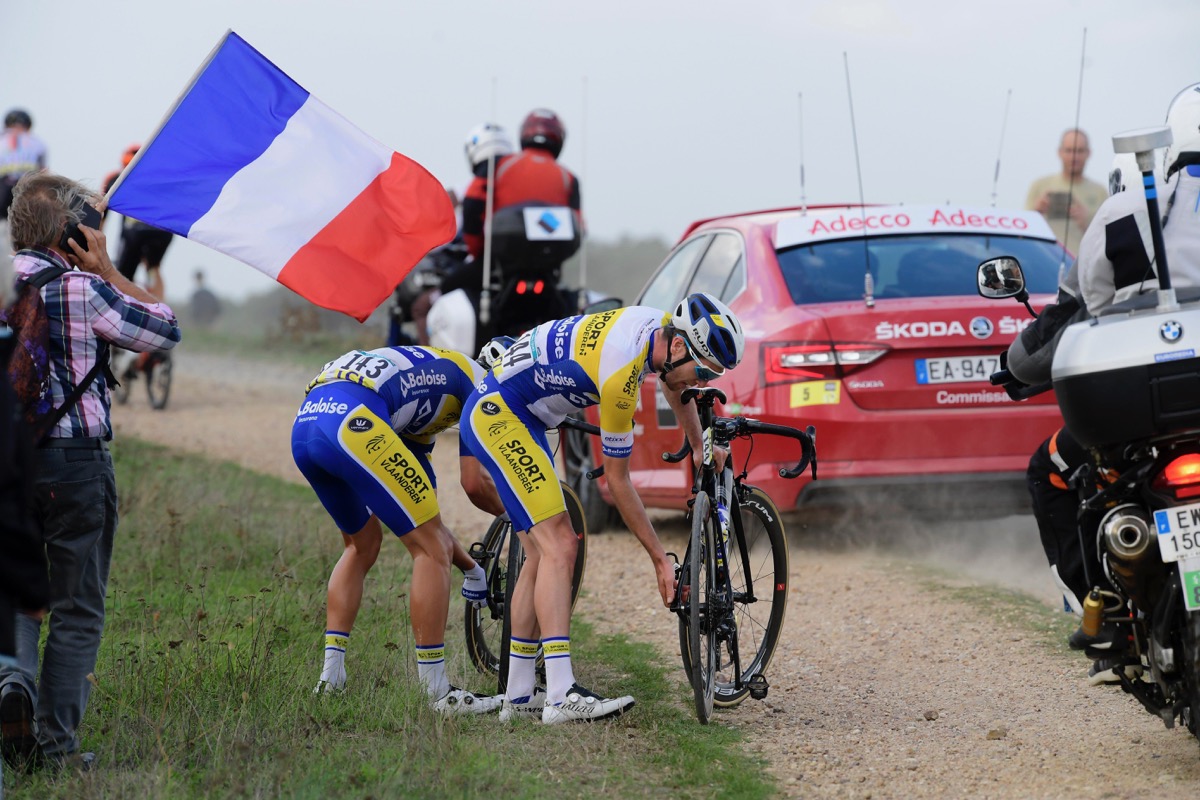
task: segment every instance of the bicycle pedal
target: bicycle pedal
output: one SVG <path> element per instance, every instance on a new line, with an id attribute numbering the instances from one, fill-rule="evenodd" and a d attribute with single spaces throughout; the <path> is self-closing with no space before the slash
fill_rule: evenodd
<path id="1" fill-rule="evenodd" d="M 468 548 L 468 555 L 478 563 L 484 558 L 488 556 L 488 554 L 482 542 L 475 542 Z"/>
<path id="2" fill-rule="evenodd" d="M 750 695 L 754 700 L 762 700 L 766 698 L 768 693 L 769 685 L 764 675 L 760 673 L 752 677 L 747 683 Z"/>

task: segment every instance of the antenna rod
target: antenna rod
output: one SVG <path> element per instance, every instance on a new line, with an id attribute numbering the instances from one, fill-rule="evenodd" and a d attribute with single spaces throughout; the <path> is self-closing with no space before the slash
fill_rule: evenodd
<path id="1" fill-rule="evenodd" d="M 1062 258 L 1060 262 L 1060 280 L 1065 270 L 1066 252 L 1066 241 L 1069 237 L 1071 222 L 1071 216 L 1070 212 L 1073 204 L 1073 191 L 1075 184 L 1075 177 L 1072 173 L 1068 184 L 1067 213 L 1064 228 L 1064 236 Z M 1084 71 L 1086 56 L 1086 39 L 1087 31 L 1086 26 L 1083 30 L 1079 76 L 1077 94 L 1077 101 L 1074 125 L 1074 129 L 1078 134 L 1081 105 Z"/>
<path id="2" fill-rule="evenodd" d="M 848 63 L 848 54 L 844 51 L 844 63 L 852 130 L 852 139 L 854 148 L 860 203 L 860 213 L 863 223 L 864 235 L 862 239 L 864 260 L 864 300 L 867 308 L 874 308 L 874 279 L 870 269 L 870 257 L 867 238 L 865 234 L 866 229 L 865 198 L 863 187 L 861 166 L 860 162 L 850 78 Z"/>
<path id="3" fill-rule="evenodd" d="M 491 271 L 492 217 L 494 201 L 494 192 L 495 155 L 493 151 L 488 157 L 487 184 L 484 223 L 484 237 L 482 279 L 478 324 L 485 327 L 491 322 L 491 293 L 490 289 Z M 492 81 L 492 121 L 496 119 L 497 79 L 494 75 Z M 477 330 L 477 340 L 483 339 Z"/>
<path id="4" fill-rule="evenodd" d="M 806 197 L 804 143 L 803 130 L 803 94 L 798 92 L 799 114 L 799 143 L 800 165 L 800 189 L 801 211 L 802 215 L 807 214 L 807 202 Z"/>
<path id="5" fill-rule="evenodd" d="M 577 305 L 580 312 L 587 304 L 587 238 L 582 230 L 577 231 L 581 238 L 579 276 L 579 289 L 577 297 Z M 581 128 L 582 148 L 580 172 L 580 183 L 586 177 L 587 155 L 587 138 L 588 80 L 586 74 L 582 79 L 582 117 Z M 581 211 L 578 219 L 572 220 L 573 224 L 582 227 L 583 216 Z"/>
<path id="6" fill-rule="evenodd" d="M 1004 113 L 1002 121 L 1001 133 L 996 162 L 994 176 L 992 194 L 992 208 L 996 207 L 998 183 L 1002 151 L 1004 142 L 1012 91 L 1010 87 L 1007 92 Z"/>

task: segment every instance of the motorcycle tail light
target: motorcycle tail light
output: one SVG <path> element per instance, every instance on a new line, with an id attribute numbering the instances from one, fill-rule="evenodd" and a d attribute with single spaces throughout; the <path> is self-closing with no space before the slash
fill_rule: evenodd
<path id="1" fill-rule="evenodd" d="M 792 383 L 805 380 L 819 380 L 844 376 L 854 370 L 878 360 L 888 352 L 888 348 L 873 344 L 819 342 L 778 345 L 763 345 L 764 384 Z"/>
<path id="2" fill-rule="evenodd" d="M 1171 461 L 1161 473 L 1154 480 L 1155 489 L 1170 493 L 1177 499 L 1182 499 L 1200 496 L 1200 454 L 1194 453 L 1189 453 L 1179 456 Z"/>

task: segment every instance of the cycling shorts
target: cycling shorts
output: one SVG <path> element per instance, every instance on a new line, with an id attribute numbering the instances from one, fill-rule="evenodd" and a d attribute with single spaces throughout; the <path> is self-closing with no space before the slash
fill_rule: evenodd
<path id="1" fill-rule="evenodd" d="M 439 511 L 435 492 L 436 482 L 428 459 L 432 447 L 400 437 L 389 425 L 385 402 L 375 392 L 345 381 L 318 386 L 306 396 L 292 428 L 292 454 L 297 465 L 340 530 L 351 535 L 360 531 L 373 512 L 398 537 L 435 517 Z"/>
<path id="2" fill-rule="evenodd" d="M 133 280 L 138 266 L 144 260 L 148 267 L 158 268 L 174 236 L 171 232 L 152 227 L 133 226 L 123 229 L 122 240 L 117 266 L 119 272 L 129 280 Z"/>
<path id="3" fill-rule="evenodd" d="M 521 406 L 513 407 L 506 400 L 490 372 L 477 391 L 470 396 L 464 406 L 460 431 L 462 440 L 492 477 L 502 502 L 516 530 L 523 531 L 566 510 L 544 424 Z"/>

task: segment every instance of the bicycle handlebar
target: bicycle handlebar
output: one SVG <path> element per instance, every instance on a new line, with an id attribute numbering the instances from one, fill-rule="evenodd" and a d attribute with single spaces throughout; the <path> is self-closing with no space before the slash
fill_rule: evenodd
<path id="1" fill-rule="evenodd" d="M 815 427 L 810 425 L 803 431 L 791 427 L 769 423 L 743 417 L 719 417 L 714 419 L 713 427 L 718 442 L 727 443 L 738 436 L 759 433 L 796 439 L 801 445 L 802 455 L 796 466 L 790 469 L 779 468 L 779 476 L 787 479 L 798 477 L 807 467 L 811 467 L 812 478 L 816 480 L 817 464 L 815 441 Z M 662 453 L 662 459 L 668 463 L 676 463 L 683 460 L 693 450 L 685 435 L 684 443 L 680 450 L 674 453 Z M 684 391 L 685 395 L 692 390 Z"/>

